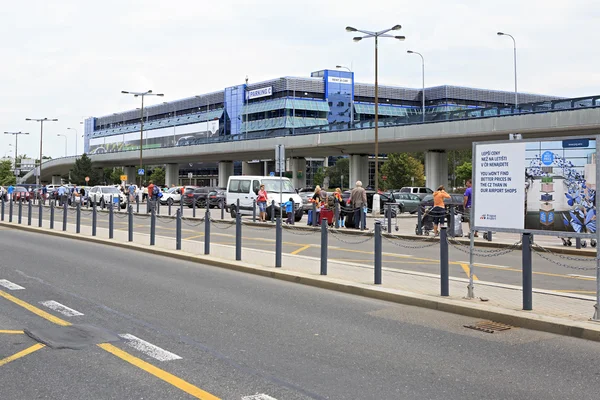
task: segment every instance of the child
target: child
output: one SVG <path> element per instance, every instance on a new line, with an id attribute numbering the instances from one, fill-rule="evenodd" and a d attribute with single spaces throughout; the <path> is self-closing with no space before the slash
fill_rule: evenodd
<path id="1" fill-rule="evenodd" d="M 288 224 L 292 224 L 292 219 L 294 215 L 293 209 L 294 207 L 294 203 L 293 198 L 290 197 L 288 201 L 285 204 L 284 202 L 287 217 L 286 222 Z"/>

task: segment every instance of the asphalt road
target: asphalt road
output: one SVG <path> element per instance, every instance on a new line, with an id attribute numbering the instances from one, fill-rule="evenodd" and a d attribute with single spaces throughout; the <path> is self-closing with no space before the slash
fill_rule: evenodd
<path id="1" fill-rule="evenodd" d="M 535 288 L 589 296 L 595 296 L 596 290 L 595 269 L 595 260 L 581 261 L 577 257 L 542 255 L 533 254 L 533 284 Z M 439 274 L 439 244 L 431 246 L 427 242 L 418 240 L 389 240 L 383 239 L 383 267 Z M 519 250 L 507 254 L 493 255 L 497 249 L 482 248 L 475 258 L 475 280 L 520 286 L 522 281 L 522 256 Z M 329 234 L 328 259 L 369 265 L 373 265 L 373 240 L 366 237 L 344 234 Z M 285 229 L 283 233 L 283 252 L 320 258 L 320 233 L 303 230 Z M 275 233 L 271 223 L 266 223 L 264 227 L 243 226 L 243 247 L 275 251 Z M 469 278 L 469 261 L 468 246 L 457 244 L 449 247 L 450 277 Z M 231 225 L 217 221 L 211 227 L 211 243 L 235 245 L 235 230 Z M 204 241 L 204 223 L 192 220 L 184 220 L 182 226 L 182 239 Z M 175 237 L 175 219 L 164 216 L 157 218 L 156 234 L 160 236 Z M 134 230 L 138 233 L 150 233 L 150 222 L 147 215 L 134 216 Z M 127 230 L 127 219 L 125 213 L 115 213 L 114 221 L 116 230 Z M 89 232 L 91 223 L 91 210 L 82 210 L 82 226 L 87 226 Z M 98 212 L 97 222 L 99 227 L 108 227 L 108 213 Z M 62 209 L 55 212 L 55 229 L 61 229 Z M 37 224 L 38 207 L 33 207 L 33 225 Z M 74 209 L 70 209 L 68 219 L 72 224 L 75 220 Z M 220 210 L 215 210 L 213 218 L 220 219 Z M 43 218 L 49 219 L 48 209 L 44 209 Z M 23 216 L 23 223 L 26 223 L 26 207 Z"/>
<path id="2" fill-rule="evenodd" d="M 183 390 L 201 390 L 223 399 L 239 399 L 263 393 L 275 399 L 521 399 L 596 399 L 600 379 L 595 367 L 600 351 L 597 343 L 519 329 L 490 334 L 463 328 L 476 319 L 362 298 L 122 249 L 25 232 L 4 229 L 0 231 L 1 254 L 0 277 L 24 288 L 19 290 L 0 289 L 0 380 L 3 398 L 18 399 L 177 399 L 194 398 Z M 67 322 L 93 325 L 120 334 L 132 335 L 182 358 L 163 361 L 156 360 L 156 353 L 124 341 L 113 343 L 118 356 L 95 345 L 79 350 L 56 350 L 46 347 L 4 364 L 7 357 L 37 344 L 29 336 L 5 332 L 56 325 L 25 308 L 29 305 Z M 53 300 L 85 315 L 66 316 L 39 303 Z M 139 367 L 149 365 L 160 369 L 152 374 Z"/>

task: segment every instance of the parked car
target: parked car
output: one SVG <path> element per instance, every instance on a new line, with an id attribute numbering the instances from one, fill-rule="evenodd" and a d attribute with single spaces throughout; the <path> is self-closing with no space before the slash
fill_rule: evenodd
<path id="1" fill-rule="evenodd" d="M 225 207 L 227 210 L 226 203 L 226 189 L 222 188 L 216 188 L 216 189 L 209 192 L 208 195 L 208 199 L 210 208 L 218 208 Z"/>
<path id="2" fill-rule="evenodd" d="M 185 196 L 183 198 L 183 204 L 191 208 L 193 208 L 195 202 L 196 208 L 202 208 L 206 207 L 206 202 L 208 201 L 209 195 L 212 192 L 216 193 L 217 188 L 211 187 L 197 187 L 192 190 L 188 191 L 188 188 L 186 188 Z"/>
<path id="3" fill-rule="evenodd" d="M 28 201 L 31 197 L 31 193 L 25 188 L 20 186 L 16 186 L 15 188 L 14 186 L 13 196 L 13 200 L 16 201 Z"/>
<path id="4" fill-rule="evenodd" d="M 162 205 L 166 205 L 171 204 L 178 203 L 181 201 L 182 191 L 182 187 L 173 187 L 166 190 L 168 191 L 163 191 L 163 195 L 159 200 Z"/>
<path id="5" fill-rule="evenodd" d="M 430 189 L 426 187 L 402 187 L 399 192 L 402 193 L 409 193 L 417 195 L 421 200 L 428 195 L 433 194 L 433 190 Z"/>
<path id="6" fill-rule="evenodd" d="M 108 203 L 109 205 L 112 199 L 115 204 L 117 203 L 116 198 L 119 198 L 118 203 L 121 209 L 126 208 L 127 202 L 126 196 L 113 186 L 93 186 L 89 191 L 87 198 L 88 204 L 92 206 L 98 205 L 102 208 L 105 208 Z"/>
<path id="7" fill-rule="evenodd" d="M 412 214 L 417 212 L 419 206 L 422 200 L 415 194 L 407 193 L 395 192 L 391 194 L 398 205 L 399 213 L 408 212 Z"/>
<path id="8" fill-rule="evenodd" d="M 390 203 L 395 203 L 395 199 L 391 194 L 387 193 L 380 193 L 380 209 L 382 213 L 385 207 L 385 204 Z M 367 206 L 369 210 L 372 210 L 373 202 L 373 197 L 375 194 L 375 190 L 366 190 L 367 198 Z M 342 193 L 342 199 L 345 203 L 347 207 L 351 207 L 351 191 L 347 190 Z"/>
<path id="9" fill-rule="evenodd" d="M 450 193 L 451 198 L 443 200 L 445 205 L 446 205 L 447 210 L 450 206 L 454 206 L 456 211 L 460 213 L 464 213 L 464 194 Z M 421 207 L 426 208 L 433 206 L 433 195 L 426 195 L 421 202 Z"/>

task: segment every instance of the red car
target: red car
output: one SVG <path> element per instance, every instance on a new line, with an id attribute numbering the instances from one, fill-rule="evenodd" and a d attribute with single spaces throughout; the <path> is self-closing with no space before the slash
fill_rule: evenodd
<path id="1" fill-rule="evenodd" d="M 16 201 L 22 201 L 24 202 L 29 201 L 30 197 L 31 199 L 31 194 L 26 188 L 22 187 L 15 187 L 13 193 L 13 199 Z"/>

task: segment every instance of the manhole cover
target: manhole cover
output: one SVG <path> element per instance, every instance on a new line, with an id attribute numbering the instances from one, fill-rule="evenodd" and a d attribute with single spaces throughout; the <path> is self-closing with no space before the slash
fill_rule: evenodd
<path id="1" fill-rule="evenodd" d="M 481 321 L 471 325 L 464 325 L 464 327 L 488 333 L 495 333 L 495 332 L 508 330 L 512 328 L 512 326 L 496 322 L 490 321 Z"/>
<path id="2" fill-rule="evenodd" d="M 89 325 L 81 324 L 79 325 L 64 326 L 39 329 L 24 329 L 24 333 L 33 339 L 48 346 L 53 349 L 70 349 L 79 350 L 89 346 L 102 343 L 119 341 L 121 340 L 119 336 L 107 330 Z"/>

